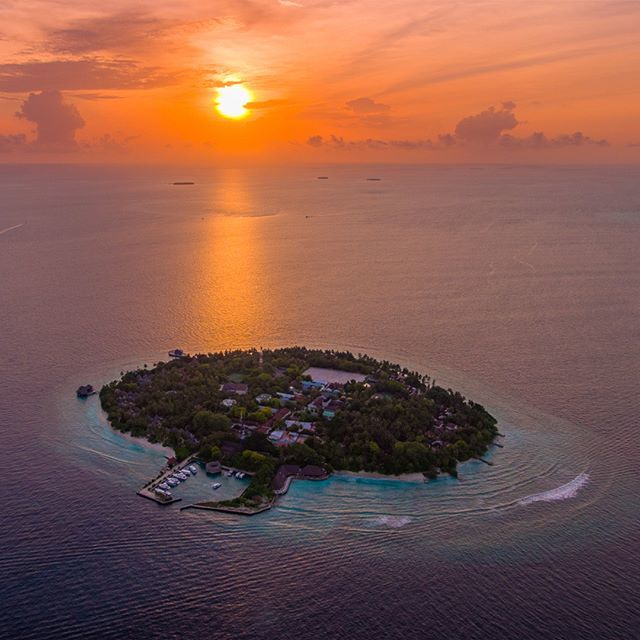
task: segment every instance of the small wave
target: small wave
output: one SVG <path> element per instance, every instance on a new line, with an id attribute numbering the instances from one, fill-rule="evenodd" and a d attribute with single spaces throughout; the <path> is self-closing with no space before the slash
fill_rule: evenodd
<path id="1" fill-rule="evenodd" d="M 374 526 L 384 526 L 392 528 L 400 528 L 405 526 L 414 520 L 412 517 L 406 516 L 394 516 L 387 515 L 374 518 L 369 523 Z"/>
<path id="2" fill-rule="evenodd" d="M 578 492 L 588 481 L 589 477 L 588 473 L 583 472 L 569 482 L 554 489 L 528 496 L 519 500 L 517 504 L 526 505 L 540 501 L 545 502 L 570 499 L 576 496 Z"/>

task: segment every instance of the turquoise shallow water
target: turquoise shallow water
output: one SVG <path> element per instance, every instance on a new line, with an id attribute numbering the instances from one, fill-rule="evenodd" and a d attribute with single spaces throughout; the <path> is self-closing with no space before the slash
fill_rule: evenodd
<path id="1" fill-rule="evenodd" d="M 222 638 L 297 638 L 312 631 L 318 638 L 637 638 L 640 604 L 637 381 L 640 377 L 640 281 L 638 171 L 628 168 L 456 167 L 378 168 L 383 180 L 372 189 L 362 167 L 240 171 L 193 170 L 194 188 L 174 190 L 171 169 L 0 167 L 0 242 L 0 445 L 3 454 L 0 574 L 2 632 L 13 637 L 177 638 L 189 634 Z M 255 518 L 179 510 L 179 506 L 209 491 L 204 474 L 184 484 L 184 501 L 166 509 L 135 495 L 138 486 L 157 473 L 166 451 L 112 432 L 101 417 L 96 397 L 80 403 L 73 394 L 80 383 L 101 384 L 128 368 L 156 360 L 177 345 L 189 351 L 292 344 L 349 349 L 404 363 L 484 404 L 499 420 L 505 447 L 491 452 L 492 467 L 475 462 L 462 466 L 459 482 L 445 477 L 429 484 L 337 476 L 324 483 L 295 482 L 276 508 Z"/>

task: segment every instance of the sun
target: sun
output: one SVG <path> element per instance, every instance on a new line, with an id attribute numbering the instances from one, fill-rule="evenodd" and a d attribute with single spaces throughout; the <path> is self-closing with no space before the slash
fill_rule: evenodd
<path id="1" fill-rule="evenodd" d="M 236 84 L 223 87 L 217 89 L 217 93 L 216 108 L 223 117 L 234 119 L 239 119 L 245 117 L 250 113 L 246 106 L 253 98 L 252 93 L 244 86 L 240 84 Z"/>

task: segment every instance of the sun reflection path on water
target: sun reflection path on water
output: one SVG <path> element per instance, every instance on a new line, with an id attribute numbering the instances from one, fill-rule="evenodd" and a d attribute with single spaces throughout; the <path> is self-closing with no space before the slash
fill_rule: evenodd
<path id="1" fill-rule="evenodd" d="M 254 346 L 259 344 L 265 317 L 273 311 L 274 289 L 271 282 L 265 229 L 269 222 L 269 218 L 255 215 L 249 184 L 244 174 L 231 171 L 217 180 L 211 197 L 214 215 L 207 219 L 200 257 L 200 281 L 197 286 L 196 312 L 201 316 L 208 336 L 215 342 L 221 344 L 244 344 Z"/>

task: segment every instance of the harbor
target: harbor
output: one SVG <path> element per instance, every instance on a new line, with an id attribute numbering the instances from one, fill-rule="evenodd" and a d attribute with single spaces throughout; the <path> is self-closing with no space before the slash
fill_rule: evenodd
<path id="1" fill-rule="evenodd" d="M 217 497 L 220 490 L 222 500 L 233 497 L 242 492 L 246 486 L 242 481 L 253 476 L 253 473 L 226 465 L 217 465 L 214 470 L 209 462 L 206 466 L 198 460 L 197 454 L 194 454 L 178 464 L 170 459 L 157 476 L 143 486 L 136 494 L 140 496 L 165 506 L 187 499 L 196 503 L 207 499 L 209 492 Z M 190 487 L 186 496 L 178 496 L 173 493 L 174 489 L 186 489 Z M 216 476 L 220 476 L 221 482 L 212 482 Z M 193 482 L 198 477 L 197 483 Z M 191 478 L 192 482 L 186 483 Z"/>
<path id="2" fill-rule="evenodd" d="M 157 503 L 163 505 L 168 505 L 183 500 L 179 497 L 175 497 L 169 489 L 176 487 L 181 482 L 187 480 L 189 476 L 197 474 L 198 470 L 194 463 L 196 459 L 196 455 L 192 455 L 182 462 L 173 464 L 168 460 L 167 465 L 158 476 L 142 487 L 136 494 L 140 496 L 152 500 Z"/>

